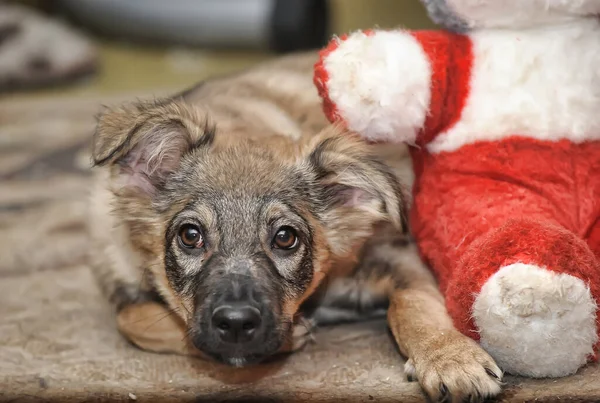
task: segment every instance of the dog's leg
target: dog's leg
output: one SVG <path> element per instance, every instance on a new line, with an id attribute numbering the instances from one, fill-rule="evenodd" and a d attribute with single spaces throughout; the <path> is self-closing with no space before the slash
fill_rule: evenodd
<path id="1" fill-rule="evenodd" d="M 315 319 L 309 318 L 299 317 L 294 323 L 288 338 L 278 353 L 287 354 L 302 350 L 305 346 L 314 341 L 314 337 L 313 333 L 316 327 Z"/>
<path id="2" fill-rule="evenodd" d="M 323 306 L 318 308 L 317 308 L 311 318 L 315 323 L 316 326 L 320 327 L 359 322 L 377 319 L 385 318 L 387 314 L 387 309 L 377 309 L 367 312 L 363 312 L 356 310 L 344 309 L 327 306 Z"/>
<path id="3" fill-rule="evenodd" d="M 92 246 L 89 258 L 92 273 L 101 291 L 108 299 L 117 313 L 117 327 L 126 339 L 141 349 L 156 352 L 189 354 L 185 329 L 179 317 L 169 310 L 167 306 L 161 302 L 160 298 L 145 282 L 144 270 L 140 268 L 140 262 L 133 251 L 127 248 L 128 241 L 124 229 L 117 226 L 114 217 L 111 213 L 113 197 L 101 180 L 97 181 L 90 196 L 90 206 L 88 228 Z"/>
<path id="4" fill-rule="evenodd" d="M 446 310 L 443 298 L 432 275 L 419 258 L 415 246 L 410 244 L 408 248 L 381 250 L 393 269 L 394 282 L 390 294 L 390 305 L 388 311 L 388 323 L 400 350 L 408 359 L 404 369 L 408 377 L 418 381 L 430 397 L 435 401 L 462 401 L 477 402 L 498 394 L 501 389 L 502 372 L 491 357 L 473 340 L 458 332 L 455 328 Z"/>
<path id="5" fill-rule="evenodd" d="M 141 261 L 134 251 L 129 247 L 128 235 L 125 229 L 119 225 L 113 213 L 114 196 L 106 186 L 108 172 L 98 172 L 89 196 L 89 206 L 87 227 L 91 245 L 89 252 L 89 261 L 92 273 L 101 291 L 118 311 L 131 304 L 142 303 L 160 300 L 159 296 L 148 287 L 145 272 L 141 267 Z"/>
<path id="6" fill-rule="evenodd" d="M 119 331 L 132 343 L 143 350 L 160 353 L 167 353 L 187 355 L 196 355 L 197 353 L 189 344 L 185 326 L 181 318 L 163 304 L 154 302 L 146 302 L 126 306 L 121 309 L 117 315 L 117 323 Z"/>

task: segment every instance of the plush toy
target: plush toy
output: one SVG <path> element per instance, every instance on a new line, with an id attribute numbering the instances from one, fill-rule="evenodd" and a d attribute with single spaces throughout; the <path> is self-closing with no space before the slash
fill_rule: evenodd
<path id="1" fill-rule="evenodd" d="M 315 67 L 315 80 L 329 120 L 340 122 L 372 142 L 404 142 L 410 144 L 415 173 L 411 214 L 411 228 L 422 255 L 436 275 L 457 329 L 480 342 L 506 372 L 533 377 L 557 377 L 574 373 L 590 360 L 595 360 L 598 341 L 598 313 L 596 305 L 600 297 L 600 18 L 600 0 L 423 0 L 433 20 L 444 26 L 447 31 L 374 30 L 357 32 L 332 40 Z"/>

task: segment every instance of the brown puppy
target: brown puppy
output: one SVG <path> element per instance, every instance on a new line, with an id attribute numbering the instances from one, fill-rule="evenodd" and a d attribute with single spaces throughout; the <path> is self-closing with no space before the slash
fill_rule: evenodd
<path id="1" fill-rule="evenodd" d="M 402 188 L 412 183 L 410 164 L 404 146 L 372 146 L 325 122 L 312 80 L 312 67 L 317 55 L 310 53 L 285 57 L 233 76 L 214 79 L 168 99 L 133 104 L 105 111 L 99 119 L 93 153 L 99 174 L 91 200 L 90 232 L 95 244 L 92 256 L 94 271 L 104 291 L 117 307 L 119 330 L 139 347 L 153 351 L 206 355 L 236 367 L 256 363 L 280 352 L 297 350 L 310 338 L 310 325 L 363 318 L 387 312 L 389 325 L 402 353 L 407 356 L 406 374 L 417 379 L 431 398 L 480 400 L 500 392 L 501 372 L 494 362 L 477 344 L 454 329 L 432 275 L 421 262 L 403 224 L 407 197 Z M 171 315 L 149 331 L 149 320 Z"/>

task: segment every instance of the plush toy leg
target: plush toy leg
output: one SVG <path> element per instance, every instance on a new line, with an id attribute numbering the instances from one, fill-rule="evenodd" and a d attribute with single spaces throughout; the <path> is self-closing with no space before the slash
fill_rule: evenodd
<path id="1" fill-rule="evenodd" d="M 461 262 L 461 266 L 450 281 L 446 296 L 449 312 L 462 332 L 471 336 L 477 331 L 482 346 L 495 358 L 502 369 L 510 373 L 534 377 L 555 377 L 573 374 L 594 355 L 594 348 L 598 340 L 596 302 L 600 296 L 600 264 L 586 243 L 571 232 L 557 225 L 530 220 L 509 220 L 499 229 L 493 230 L 471 245 Z"/>

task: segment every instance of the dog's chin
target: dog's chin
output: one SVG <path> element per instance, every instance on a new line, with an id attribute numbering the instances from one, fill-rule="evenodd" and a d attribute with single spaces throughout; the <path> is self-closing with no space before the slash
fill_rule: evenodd
<path id="1" fill-rule="evenodd" d="M 237 356 L 221 357 L 220 361 L 224 364 L 237 368 L 241 368 L 256 365 L 262 362 L 267 356 L 257 356 Z"/>
<path id="2" fill-rule="evenodd" d="M 291 326 L 282 326 L 284 330 L 271 330 L 258 339 L 246 344 L 237 345 L 224 343 L 217 339 L 213 333 L 208 331 L 191 330 L 193 345 L 206 356 L 214 361 L 233 367 L 246 367 L 256 365 L 274 359 L 279 356 L 282 347 L 289 337 Z"/>
<path id="3" fill-rule="evenodd" d="M 257 353 L 245 353 L 241 352 L 224 354 L 220 353 L 211 353 L 205 352 L 209 357 L 218 362 L 225 365 L 237 368 L 247 367 L 257 365 L 269 360 L 277 354 L 277 350 L 273 352 Z"/>
<path id="4" fill-rule="evenodd" d="M 272 339 L 257 345 L 251 345 L 246 347 L 242 346 L 226 346 L 219 344 L 212 345 L 208 343 L 196 342 L 196 348 L 209 358 L 219 363 L 238 368 L 252 366 L 268 361 L 277 356 L 280 349 L 283 344 L 283 340 L 276 339 Z"/>

